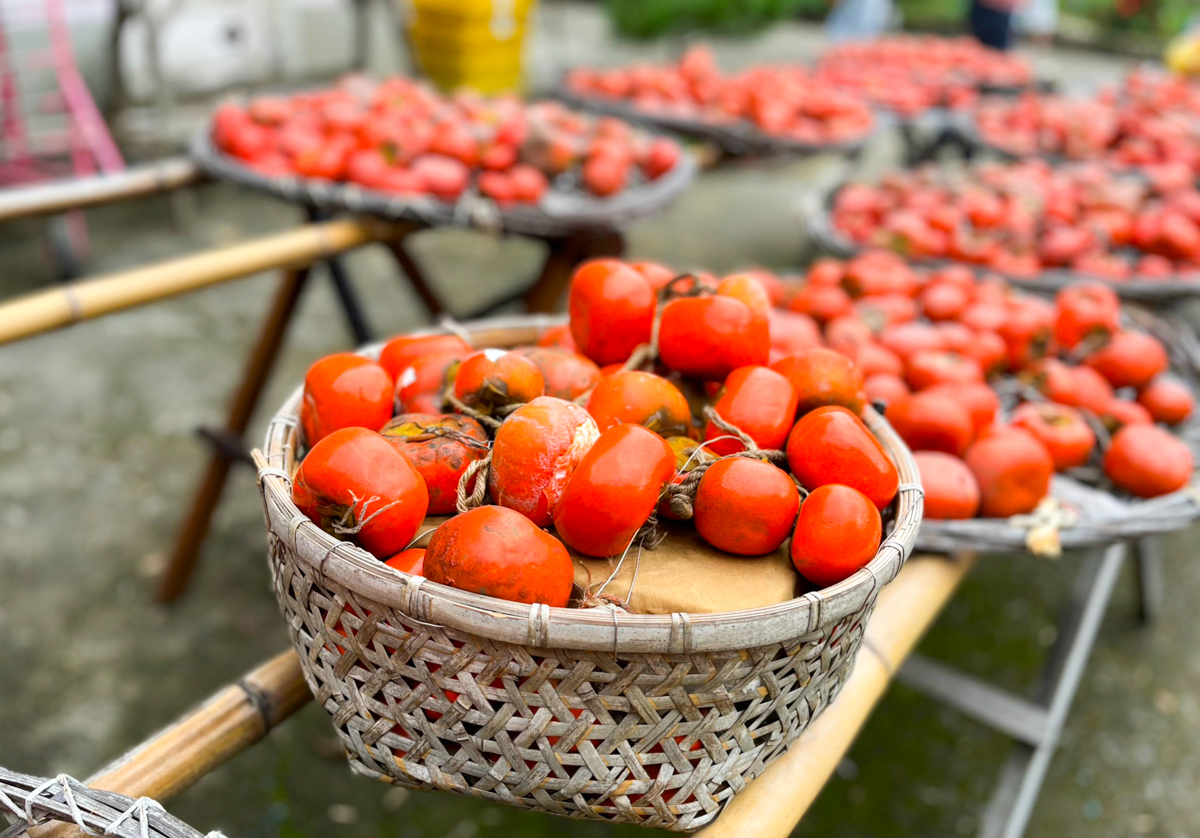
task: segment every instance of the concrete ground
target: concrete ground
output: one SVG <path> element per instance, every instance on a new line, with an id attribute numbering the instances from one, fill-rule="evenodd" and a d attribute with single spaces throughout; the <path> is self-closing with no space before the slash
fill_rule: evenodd
<path id="1" fill-rule="evenodd" d="M 171 609 L 152 604 L 149 593 L 206 454 L 193 428 L 218 423 L 275 281 L 259 276 L 0 349 L 0 764 L 32 773 L 86 775 L 288 643 L 267 579 L 260 503 L 248 471 L 234 473 L 189 596 Z M 1128 570 L 1119 585 L 1028 834 L 1033 838 L 1200 835 L 1200 660 L 1200 625 L 1190 610 L 1200 575 L 1185 533 L 1166 539 L 1166 607 L 1157 625 L 1138 626 Z M 645 835 L 634 830 L 574 823 L 434 793 L 406 793 L 351 776 L 321 709 L 313 706 L 176 800 L 170 809 L 203 830 L 220 828 L 233 838 L 310 836 Z M 971 835 L 1009 745 L 1003 738 L 900 687 L 892 688 L 796 836 Z M 721 271 L 755 263 L 796 266 L 805 245 L 793 212 L 798 194 L 829 170 L 830 160 L 737 165 L 704 175 L 684 202 L 629 229 L 629 255 Z M 1019 556 L 983 560 L 920 647 L 923 652 L 1022 692 L 1031 691 L 1079 558 L 1045 561 Z M 117 270 L 287 227 L 298 219 L 290 207 L 232 188 L 207 185 L 180 206 L 160 197 L 91 211 L 92 272 Z M 530 280 L 540 257 L 538 246 L 525 240 L 440 231 L 422 236 L 416 250 L 443 293 L 463 312 Z M 268 416 L 314 358 L 349 345 L 350 338 L 323 274 L 307 293 L 251 435 L 256 442 Z M 614 44 L 590 7 L 555 6 L 544 23 L 537 55 L 545 77 L 564 56 L 616 62 L 665 48 Z M 366 248 L 346 260 L 380 334 L 419 326 L 425 313 L 379 248 Z M 50 282 L 36 221 L 0 227 L 0 298 L 35 290 Z M 719 43 L 722 60 L 736 62 L 811 54 L 819 33 L 803 26 L 781 26 L 760 37 Z M 1037 58 L 1069 78 L 1093 81 L 1121 70 L 1111 57 L 1058 53 Z M 877 170 L 895 161 L 895 145 L 884 139 L 864 169 Z"/>

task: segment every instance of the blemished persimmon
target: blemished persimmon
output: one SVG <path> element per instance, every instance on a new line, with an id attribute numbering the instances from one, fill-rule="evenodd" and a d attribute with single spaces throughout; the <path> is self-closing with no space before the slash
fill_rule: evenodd
<path id="1" fill-rule="evenodd" d="M 744 432 L 762 449 L 781 449 L 795 420 L 797 405 L 797 397 L 794 389 L 786 377 L 766 367 L 753 366 L 736 369 L 726 378 L 722 393 L 714 408 L 719 417 Z M 710 421 L 706 425 L 704 438 L 712 441 L 708 447 L 712 451 L 721 456 L 743 450 L 745 446 L 738 439 L 728 439 L 728 433 Z"/>
<path id="2" fill-rule="evenodd" d="M 1187 445 L 1169 432 L 1157 426 L 1133 424 L 1125 427 L 1114 435 L 1104 457 L 1103 465 L 1105 473 L 1117 487 L 1138 497 L 1151 498 L 1182 489 L 1191 479 L 1194 468 L 1193 457 Z"/>
<path id="3" fill-rule="evenodd" d="M 1120 301 L 1115 292 L 1108 286 L 1097 283 L 1080 283 L 1058 292 L 1055 303 L 1056 315 L 1053 332 L 1055 341 L 1063 348 L 1072 349 L 1087 338 L 1095 339 L 1115 332 L 1119 329 Z"/>
<path id="4" fill-rule="evenodd" d="M 953 455 L 938 451 L 915 451 L 913 457 L 919 471 L 924 492 L 924 503 L 923 514 L 925 519 L 940 520 L 971 519 L 978 513 L 981 501 L 979 485 L 966 463 Z"/>
<path id="5" fill-rule="evenodd" d="M 802 353 L 784 358 L 772 365 L 772 369 L 786 377 L 796 391 L 798 412 L 802 414 L 823 406 L 834 405 L 844 407 L 856 414 L 860 414 L 864 405 L 862 374 L 852 361 L 835 351 L 823 348 L 815 348 Z"/>
<path id="6" fill-rule="evenodd" d="M 535 344 L 540 347 L 556 348 L 577 353 L 579 350 L 571 331 L 569 323 L 549 328 L 539 336 Z"/>
<path id="7" fill-rule="evenodd" d="M 662 307 L 658 336 L 659 359 L 668 367 L 686 376 L 708 380 L 722 380 L 733 370 L 743 366 L 764 365 L 769 360 L 770 342 L 768 321 L 739 299 L 721 294 L 673 299 Z"/>
<path id="8" fill-rule="evenodd" d="M 539 526 L 549 526 L 553 511 L 561 497 L 571 473 L 599 436 L 596 424 L 584 408 L 564 400 L 544 395 L 524 405 L 511 414 L 496 432 L 489 475 L 489 493 L 496 504 L 518 511 Z"/>
<path id="9" fill-rule="evenodd" d="M 801 505 L 790 547 L 791 562 L 802 577 L 818 586 L 829 587 L 848 578 L 869 563 L 877 553 L 882 537 L 881 517 L 877 508 L 862 492 L 841 484 L 828 484 L 812 491 Z"/>
<path id="10" fill-rule="evenodd" d="M 482 506 L 454 517 L 439 526 L 430 538 L 424 561 L 424 575 L 431 581 L 471 592 L 520 603 L 540 603 L 555 607 L 565 607 L 569 602 L 573 580 L 573 565 L 569 554 L 563 544 L 516 511 L 501 506 Z"/>
<path id="11" fill-rule="evenodd" d="M 531 401 L 544 393 L 545 383 L 542 373 L 532 361 L 516 353 L 498 349 L 486 349 L 467 357 L 459 364 L 454 381 L 454 394 L 466 407 L 489 414 L 501 408 Z"/>
<path id="12" fill-rule="evenodd" d="M 983 383 L 984 379 L 983 371 L 975 359 L 955 352 L 939 351 L 919 351 L 908 358 L 905 373 L 906 379 L 911 388 L 917 391 L 924 390 L 939 384 L 956 384 Z"/>
<path id="13" fill-rule="evenodd" d="M 459 362 L 469 353 L 451 352 L 423 355 L 415 359 L 401 371 L 396 380 L 394 399 L 397 413 L 439 413 L 443 408 L 445 392 L 452 384 Z"/>
<path id="14" fill-rule="evenodd" d="M 467 416 L 456 414 L 429 414 L 413 413 L 396 416 L 381 429 L 380 433 L 400 451 L 417 470 L 425 482 L 429 495 L 429 514 L 440 515 L 453 514 L 456 509 L 456 493 L 460 480 L 472 461 L 486 458 L 489 448 L 487 433 L 477 421 Z"/>
<path id="15" fill-rule="evenodd" d="M 985 517 L 1007 518 L 1013 515 L 1031 512 L 1047 494 L 1054 469 L 1054 461 L 1044 445 L 1025 429 L 1008 426 L 994 429 L 973 444 L 967 452 L 964 459 L 979 485 L 981 493 L 980 512 Z"/>
<path id="16" fill-rule="evenodd" d="M 599 365 L 624 362 L 638 345 L 650 342 L 657 301 L 656 291 L 642 273 L 615 259 L 599 259 L 584 263 L 572 277 L 568 300 L 571 331 L 579 351 Z"/>
<path id="17" fill-rule="evenodd" d="M 601 379 L 600 368 L 588 358 L 573 351 L 549 347 L 521 347 L 513 350 L 532 361 L 542 373 L 545 384 L 545 395 L 570 401 L 589 391 Z"/>
<path id="18" fill-rule="evenodd" d="M 799 419 L 787 437 L 786 452 L 789 467 L 804 488 L 811 490 L 824 485 L 836 483 L 849 486 L 863 493 L 881 510 L 889 505 L 897 492 L 899 481 L 898 471 L 879 442 L 858 417 L 845 408 L 838 406 L 825 406 L 812 411 Z"/>
<path id="19" fill-rule="evenodd" d="M 1164 376 L 1157 376 L 1138 392 L 1137 401 L 1151 416 L 1156 421 L 1171 425 L 1179 424 L 1190 416 L 1194 408 L 1194 398 L 1189 388 L 1180 382 Z"/>
<path id="20" fill-rule="evenodd" d="M 971 415 L 967 407 L 953 396 L 943 393 L 919 392 L 902 399 L 889 406 L 887 418 L 901 438 L 914 450 L 934 450 L 962 456 L 974 437 L 975 433 Z"/>
<path id="21" fill-rule="evenodd" d="M 376 431 L 357 426 L 334 431 L 312 447 L 301 462 L 293 484 L 292 497 L 300 511 L 321 528 L 343 539 L 352 539 L 377 558 L 383 559 L 406 549 L 424 518 L 428 508 L 428 493 L 423 479 L 408 459 Z"/>
<path id="22" fill-rule="evenodd" d="M 1114 332 L 1105 344 L 1087 356 L 1084 362 L 1103 376 L 1113 388 L 1130 387 L 1141 388 L 1157 375 L 1165 371 L 1169 364 L 1167 353 L 1160 341 L 1144 333 L 1128 331 Z"/>
<path id="23" fill-rule="evenodd" d="M 453 334 L 418 336 L 402 335 L 394 338 L 385 345 L 380 354 L 379 363 L 394 381 L 398 380 L 402 372 L 422 356 L 433 355 L 455 354 L 461 357 L 471 354 L 475 349 L 462 338 Z"/>
<path id="24" fill-rule="evenodd" d="M 765 461 L 747 458 L 731 458 L 717 461 L 706 470 L 698 485 L 693 505 L 695 527 L 700 536 L 717 549 L 737 555 L 754 556 L 770 553 L 783 544 L 793 530 L 800 503 L 799 492 L 790 477 L 780 469 Z"/>
<path id="25" fill-rule="evenodd" d="M 622 370 L 601 379 L 592 391 L 587 407 L 601 432 L 621 423 L 641 425 L 663 436 L 687 436 L 691 434 L 691 415 L 687 400 L 677 387 L 665 378 L 651 373 L 633 370 Z"/>
<path id="26" fill-rule="evenodd" d="M 1047 403 L 1024 403 L 1015 410 L 1010 420 L 1012 425 L 1023 428 L 1028 431 L 1044 445 L 1054 461 L 1055 471 L 1061 471 L 1079 466 L 1086 463 L 1096 443 L 1095 434 L 1081 413 L 1072 407 L 1049 402 Z"/>
<path id="27" fill-rule="evenodd" d="M 385 564 L 401 572 L 416 576 L 423 576 L 424 559 L 426 552 L 426 548 L 411 548 L 400 552 L 386 560 Z"/>
<path id="28" fill-rule="evenodd" d="M 644 525 L 657 503 L 664 486 L 675 475 L 675 454 L 663 438 L 639 425 L 619 424 L 603 432 L 568 479 L 566 488 L 553 513 L 555 527 L 560 538 L 579 553 L 595 557 L 619 556 L 629 547 L 636 532 Z"/>
<path id="29" fill-rule="evenodd" d="M 956 400 L 966 408 L 971 418 L 974 432 L 977 435 L 994 422 L 999 411 L 1000 401 L 994 390 L 985 383 L 965 383 L 961 384 L 947 383 L 935 385 L 924 392 L 944 395 Z"/>
<path id="30" fill-rule="evenodd" d="M 393 410 L 393 388 L 391 379 L 380 365 L 364 357 L 349 353 L 339 353 L 321 358 L 311 366 L 306 374 L 300 416 L 301 425 L 307 442 L 311 447 L 331 433 L 343 428 L 360 427 L 377 431 L 391 418 Z"/>
<path id="31" fill-rule="evenodd" d="M 867 399 L 873 403 L 882 403 L 885 407 L 906 396 L 911 392 L 903 378 L 896 374 L 886 373 L 876 373 L 865 377 L 863 387 L 863 391 Z"/>

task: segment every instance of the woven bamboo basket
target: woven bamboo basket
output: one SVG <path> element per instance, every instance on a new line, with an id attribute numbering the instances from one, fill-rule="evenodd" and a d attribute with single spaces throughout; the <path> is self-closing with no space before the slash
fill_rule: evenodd
<path id="1" fill-rule="evenodd" d="M 26 775 L 0 767 L 0 816 L 5 816 L 14 827 L 2 833 L 13 838 L 26 834 L 31 827 L 48 822 L 72 823 L 91 835 L 113 836 L 117 838 L 223 838 L 219 832 L 204 834 L 167 813 L 160 804 L 149 798 L 132 798 L 113 792 L 91 788 L 66 774 L 50 779 Z"/>
<path id="2" fill-rule="evenodd" d="M 1009 275 L 993 270 L 988 272 L 1001 276 L 1014 287 L 1032 291 L 1053 293 L 1080 282 L 1099 282 L 1110 286 L 1121 298 L 1156 305 L 1166 305 L 1177 300 L 1200 296 L 1200 281 L 1182 279 L 1168 280 L 1145 278 L 1113 282 L 1105 277 L 1064 269 L 1049 269 L 1032 278 Z M 827 253 L 843 258 L 850 258 L 864 251 L 864 247 L 846 236 L 834 226 L 830 210 L 838 190 L 845 184 L 839 183 L 825 195 L 821 209 L 807 216 L 805 223 L 808 235 L 816 246 Z M 948 264 L 947 260 L 923 260 L 919 263 L 931 266 Z"/>
<path id="3" fill-rule="evenodd" d="M 897 575 L 914 544 L 922 508 L 918 474 L 910 454 L 880 415 L 869 410 L 865 419 L 899 468 L 902 490 L 893 506 L 893 526 L 869 565 L 838 585 L 778 605 L 733 613 L 646 615 L 516 604 L 457 590 L 396 572 L 355 546 L 332 538 L 301 514 L 291 500 L 290 483 L 303 442 L 297 429 L 298 389 L 272 420 L 257 460 L 269 534 L 269 556 L 275 590 L 310 687 L 332 720 L 355 772 L 410 787 L 447 790 L 559 815 L 690 831 L 712 821 L 730 799 L 784 751 L 837 694 L 849 673 L 880 589 Z M 561 318 L 523 317 L 466 324 L 478 347 L 526 344 Z"/>
<path id="4" fill-rule="evenodd" d="M 966 550 L 997 552 L 1029 551 L 1054 555 L 1059 550 L 1086 549 L 1185 529 L 1200 519 L 1200 491 L 1193 485 L 1159 497 L 1141 500 L 1115 490 L 1099 469 L 1093 467 L 1090 474 L 1054 475 L 1049 495 L 1054 501 L 1050 514 L 1035 514 L 1006 519 L 924 520 L 916 542 L 918 550 L 950 553 Z M 1124 313 L 1132 325 L 1155 336 L 1167 347 L 1173 373 L 1196 389 L 1200 379 L 1200 341 L 1185 322 L 1128 305 Z M 1172 431 L 1188 445 L 1196 462 L 1200 464 L 1200 410 Z M 1053 535 L 1049 542 L 1038 535 L 1050 527 Z"/>

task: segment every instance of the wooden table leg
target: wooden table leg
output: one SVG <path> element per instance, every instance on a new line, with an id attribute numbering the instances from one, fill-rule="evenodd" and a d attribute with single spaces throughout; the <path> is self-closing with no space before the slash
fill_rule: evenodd
<path id="1" fill-rule="evenodd" d="M 604 257 L 620 257 L 626 248 L 623 233 L 615 230 L 607 231 L 586 231 L 563 238 L 546 240 L 550 248 L 538 281 L 523 295 L 529 312 L 550 312 L 554 311 L 566 290 L 576 266 L 585 260 Z"/>
<path id="2" fill-rule="evenodd" d="M 407 237 L 418 230 L 415 228 L 386 243 L 404 274 L 407 276 L 412 286 L 429 312 L 431 319 L 436 319 L 445 312 L 445 307 L 440 299 L 433 291 L 420 267 L 404 245 Z"/>
<path id="3" fill-rule="evenodd" d="M 228 412 L 225 433 L 241 438 L 244 433 L 278 354 L 288 325 L 293 315 L 309 274 L 309 268 L 305 267 L 285 273 Z M 186 590 L 234 458 L 228 451 L 217 446 L 211 455 L 207 470 L 198 488 L 185 519 L 177 534 L 169 562 L 156 594 L 159 601 L 172 602 Z"/>

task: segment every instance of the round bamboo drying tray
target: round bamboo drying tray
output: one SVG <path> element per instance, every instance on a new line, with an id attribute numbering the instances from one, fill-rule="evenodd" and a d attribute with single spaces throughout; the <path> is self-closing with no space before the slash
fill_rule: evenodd
<path id="1" fill-rule="evenodd" d="M 768 135 L 756 129 L 744 120 L 721 122 L 695 117 L 651 113 L 637 108 L 621 100 L 582 96 L 569 90 L 565 83 L 561 83 L 552 96 L 575 108 L 622 119 L 634 123 L 713 143 L 730 156 L 792 155 L 797 156 L 823 154 L 827 153 L 854 156 L 862 152 L 878 133 L 881 116 L 877 110 L 871 128 L 860 137 L 844 143 L 826 144 L 807 143 Z"/>
<path id="2" fill-rule="evenodd" d="M 1052 481 L 1050 496 L 1061 510 L 1010 519 L 924 520 L 917 538 L 917 550 L 954 553 L 966 549 L 987 552 L 1008 552 L 1028 550 L 1056 555 L 1057 551 L 1105 546 L 1114 542 L 1184 530 L 1200 518 L 1200 493 L 1194 485 L 1153 499 L 1141 500 L 1115 490 L 1097 467 L 1093 474 L 1073 476 L 1058 474 Z M 1176 324 L 1143 310 L 1129 309 L 1131 324 L 1156 336 L 1167 347 L 1174 372 L 1195 390 L 1200 368 L 1200 342 L 1185 324 Z M 1196 461 L 1200 464 L 1200 410 L 1182 424 L 1171 429 L 1189 446 Z M 1048 543 L 1038 535 L 1048 527 L 1053 535 Z"/>
<path id="3" fill-rule="evenodd" d="M 415 221 L 430 226 L 461 226 L 550 238 L 566 236 L 582 230 L 618 228 L 634 220 L 661 211 L 675 201 L 691 183 L 697 172 L 696 160 L 684 152 L 674 168 L 652 181 L 635 185 L 611 198 L 598 198 L 551 184 L 540 205 L 502 208 L 472 188 L 453 204 L 428 196 L 419 197 L 388 194 L 353 184 L 313 178 L 265 176 L 214 147 L 207 127 L 194 137 L 190 154 L 209 175 L 271 194 L 285 200 L 325 211 L 343 211 L 373 215 L 387 219 Z"/>
<path id="4" fill-rule="evenodd" d="M 1032 291 L 1053 293 L 1080 282 L 1099 282 L 1109 285 L 1121 298 L 1155 305 L 1166 305 L 1177 300 L 1200 296 L 1200 280 L 1129 279 L 1124 281 L 1114 282 L 1104 277 L 1070 270 L 1049 269 L 1043 271 L 1036 277 L 1019 277 L 992 270 L 988 272 L 1001 276 L 1015 287 Z M 840 183 L 826 194 L 821 210 L 807 216 L 806 225 L 808 236 L 821 250 L 841 258 L 852 258 L 867 249 L 850 239 L 833 225 L 831 210 L 838 190 L 846 184 Z M 912 260 L 919 264 L 935 265 L 949 264 L 948 260 Z"/>
<path id="5" fill-rule="evenodd" d="M 412 787 L 444 789 L 554 814 L 690 831 L 712 821 L 727 802 L 787 748 L 836 695 L 848 675 L 878 593 L 898 573 L 913 546 L 923 507 L 915 463 L 899 438 L 877 413 L 868 410 L 865 419 L 899 468 L 902 489 L 893 505 L 894 524 L 870 565 L 838 585 L 769 607 L 729 613 L 651 615 L 522 605 L 464 592 L 396 572 L 354 545 L 334 539 L 303 516 L 291 500 L 290 483 L 303 442 L 297 429 L 298 389 L 269 424 L 263 451 L 256 453 L 269 533 L 269 554 L 275 589 L 310 688 L 331 717 L 355 772 Z M 525 344 L 562 319 L 530 316 L 465 324 L 478 347 Z"/>
<path id="6" fill-rule="evenodd" d="M 136 799 L 112 792 L 91 788 L 66 774 L 50 779 L 26 775 L 0 767 L 0 813 L 16 825 L 3 833 L 14 837 L 26 834 L 29 828 L 50 821 L 75 824 L 89 835 L 114 836 L 118 838 L 224 838 L 217 832 L 204 834 L 167 813 L 156 801 L 145 797 Z"/>

